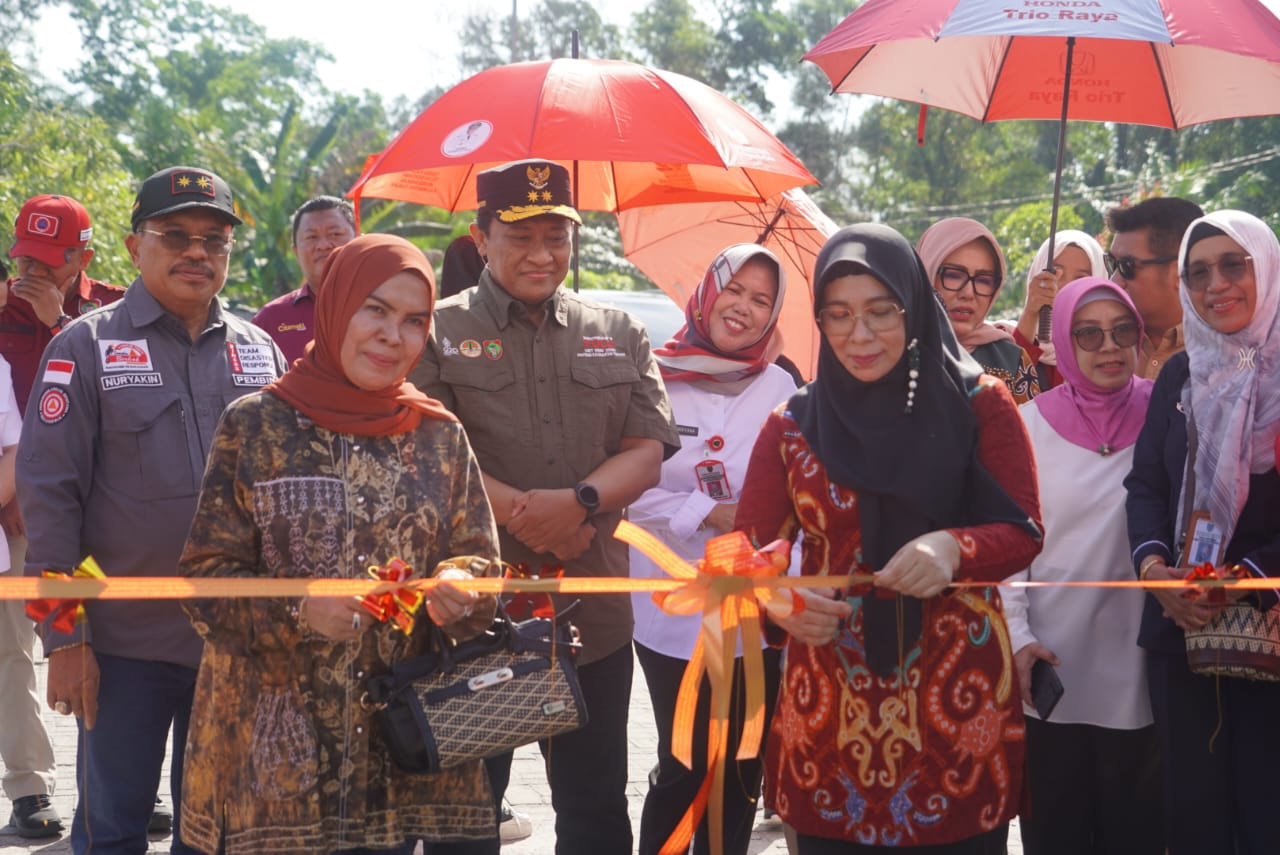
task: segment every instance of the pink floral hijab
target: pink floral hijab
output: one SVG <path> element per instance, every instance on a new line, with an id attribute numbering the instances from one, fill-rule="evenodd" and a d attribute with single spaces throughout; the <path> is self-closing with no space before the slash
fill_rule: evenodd
<path id="1" fill-rule="evenodd" d="M 709 266 L 700 284 L 685 306 L 686 324 L 664 346 L 653 351 L 664 380 L 709 380 L 721 382 L 732 382 L 759 373 L 772 360 L 770 346 L 783 304 L 786 285 L 784 269 L 775 255 L 763 246 L 745 243 L 732 245 L 719 253 Z M 761 337 L 744 349 L 732 352 L 720 351 L 712 341 L 709 326 L 711 310 L 719 296 L 745 264 L 755 258 L 771 263 L 777 274 L 777 290 L 771 316 Z"/>

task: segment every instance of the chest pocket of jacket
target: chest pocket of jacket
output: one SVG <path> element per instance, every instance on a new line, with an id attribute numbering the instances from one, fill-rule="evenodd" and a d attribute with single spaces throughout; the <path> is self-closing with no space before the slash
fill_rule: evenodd
<path id="1" fill-rule="evenodd" d="M 447 358 L 441 362 L 440 379 L 451 388 L 455 399 L 454 411 L 465 426 L 468 439 L 474 448 L 493 454 L 501 454 L 513 441 L 522 444 L 532 443 L 532 404 L 528 389 L 509 364 L 504 364 L 509 356 L 498 362 L 486 359 Z"/>
<path id="2" fill-rule="evenodd" d="M 198 492 L 199 486 L 189 452 L 189 417 L 180 398 L 152 390 L 116 390 L 103 394 L 120 396 L 101 410 L 102 431 L 101 466 L 110 484 L 124 494 L 141 502 L 192 496 Z"/>
<path id="3" fill-rule="evenodd" d="M 571 383 L 561 393 L 562 418 L 566 436 L 573 444 L 583 444 L 612 453 L 616 450 L 624 428 L 634 386 L 640 381 L 639 372 L 631 361 L 619 359 L 575 359 L 570 368 Z"/>

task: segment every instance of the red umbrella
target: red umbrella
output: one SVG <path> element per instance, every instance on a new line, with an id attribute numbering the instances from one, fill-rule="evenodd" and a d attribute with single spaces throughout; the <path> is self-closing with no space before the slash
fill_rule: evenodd
<path id="1" fill-rule="evenodd" d="M 476 208 L 473 174 L 507 161 L 536 157 L 562 162 L 574 173 L 578 208 L 616 212 L 634 206 L 720 199 L 766 199 L 788 188 L 817 182 L 800 161 L 751 114 L 723 94 L 682 75 L 621 61 L 590 59 L 558 59 L 489 68 L 453 87 L 423 111 L 371 163 L 347 195 L 411 201 L 456 211 Z"/>
<path id="2" fill-rule="evenodd" d="M 802 190 L 792 189 L 765 202 L 713 202 L 636 208 L 618 214 L 624 255 L 682 308 L 697 287 L 711 259 L 724 248 L 735 243 L 757 243 L 775 252 L 785 269 L 788 285 L 778 326 L 784 352 L 808 379 L 814 377 L 818 340 L 812 304 L 812 277 L 817 253 L 837 227 Z"/>
<path id="3" fill-rule="evenodd" d="M 1060 119 L 1060 126 L 1050 235 L 1055 234 L 1067 119 L 1123 122 L 1177 128 L 1215 120 L 1280 113 L 1280 22 L 1256 0 L 886 0 L 867 0 L 803 56 L 826 72 L 836 92 L 875 94 L 915 102 L 924 105 L 941 107 L 985 121 L 1008 119 Z"/>

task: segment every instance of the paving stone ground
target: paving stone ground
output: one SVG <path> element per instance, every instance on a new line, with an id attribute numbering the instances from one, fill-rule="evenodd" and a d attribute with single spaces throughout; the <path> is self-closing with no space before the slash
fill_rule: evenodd
<path id="1" fill-rule="evenodd" d="M 507 798 L 515 809 L 531 816 L 534 831 L 531 837 L 503 846 L 503 855 L 551 855 L 554 851 L 554 817 L 540 753 L 534 745 L 516 751 Z M 628 799 L 633 828 L 638 828 L 640 812 L 647 785 L 647 775 L 654 762 L 654 753 L 657 739 L 653 716 L 640 667 L 637 663 L 630 714 L 630 740 Z M 73 719 L 45 710 L 45 720 L 54 743 L 58 769 L 54 804 L 68 822 L 74 809 L 75 789 L 74 775 L 76 730 Z M 16 834 L 10 825 L 0 828 L 0 855 L 34 855 L 69 855 L 71 849 L 68 836 L 28 842 Z M 781 825 L 775 820 L 765 820 L 762 812 L 758 817 L 748 855 L 788 855 Z M 170 844 L 169 835 L 152 837 L 148 853 L 168 853 Z M 1023 855 L 1014 821 L 1010 836 L 1009 855 Z M 41 697 L 44 691 L 45 664 L 39 663 L 37 668 Z M 8 822 L 9 805 L 0 798 L 0 821 Z"/>

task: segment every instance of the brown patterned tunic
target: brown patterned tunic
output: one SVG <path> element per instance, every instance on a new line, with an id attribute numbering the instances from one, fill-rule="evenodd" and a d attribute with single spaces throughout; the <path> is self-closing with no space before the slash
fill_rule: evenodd
<path id="1" fill-rule="evenodd" d="M 766 801 L 801 834 L 872 846 L 934 846 L 977 836 L 1006 823 L 1017 813 L 1021 794 L 1024 726 L 1018 683 L 999 595 L 994 588 L 954 589 L 923 601 L 921 637 L 904 655 L 905 668 L 884 677 L 866 667 L 861 604 L 870 587 L 863 585 L 846 592 L 854 612 L 834 643 L 814 648 L 787 637 L 783 682 L 766 747 Z M 782 408 L 770 415 L 757 442 L 738 511 L 737 526 L 764 544 L 778 537 L 802 536 L 802 575 L 872 572 L 862 561 L 858 494 L 831 481 L 789 412 Z M 986 377 L 971 401 L 978 420 L 978 459 L 1037 525 L 1041 524 L 1034 466 L 1026 433 L 1006 387 Z M 955 579 L 998 581 L 1027 565 L 1040 549 L 1038 541 L 1013 524 L 996 523 L 949 530 L 960 544 L 961 560 Z"/>
<path id="2" fill-rule="evenodd" d="M 367 679 L 424 650 L 429 638 L 425 610 L 408 638 L 386 622 L 366 629 L 360 644 L 335 642 L 300 628 L 290 612 L 296 600 L 246 599 L 189 601 L 184 605 L 206 644 L 198 678 L 187 744 L 181 822 L 183 841 L 208 853 L 317 853 L 352 847 L 391 848 L 415 837 L 433 841 L 490 838 L 497 832 L 491 794 L 481 762 L 430 775 L 407 774 L 391 763 L 372 717 L 359 703 Z M 421 576 L 447 557 L 470 554 L 497 558 L 496 532 L 478 468 L 460 424 L 426 418 L 412 433 L 380 437 L 341 435 L 319 427 L 269 392 L 243 397 L 228 408 L 214 440 L 199 505 L 181 564 L 186 576 L 363 578 L 367 566 L 400 557 Z M 459 631 L 465 636 L 486 627 L 493 613 L 481 609 Z"/>

